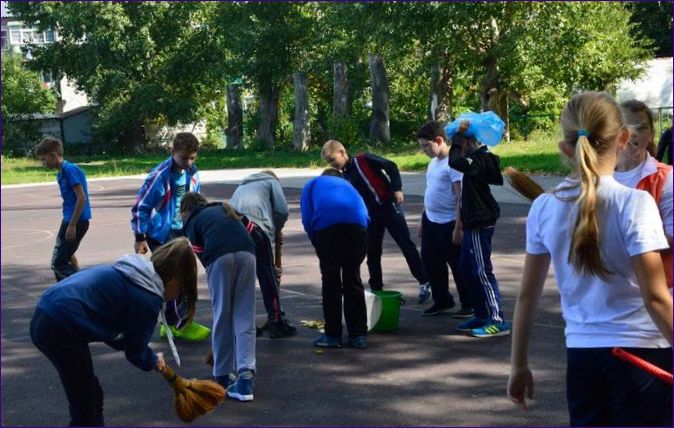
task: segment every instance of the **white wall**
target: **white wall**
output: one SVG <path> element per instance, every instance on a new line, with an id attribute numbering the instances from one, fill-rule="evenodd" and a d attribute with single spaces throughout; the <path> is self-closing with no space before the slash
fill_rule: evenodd
<path id="1" fill-rule="evenodd" d="M 673 62 L 672 56 L 667 58 L 657 58 L 649 61 L 645 67 L 646 71 L 642 78 L 635 81 L 631 80 L 624 80 L 620 83 L 616 94 L 619 102 L 631 99 L 636 99 L 642 101 L 652 109 L 671 107 L 667 110 L 663 110 L 663 113 L 667 112 L 671 115 L 673 103 L 673 86 L 672 82 Z"/>

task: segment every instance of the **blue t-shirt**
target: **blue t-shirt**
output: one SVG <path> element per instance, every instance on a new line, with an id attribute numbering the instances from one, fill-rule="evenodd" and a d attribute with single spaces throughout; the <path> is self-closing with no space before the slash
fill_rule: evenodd
<path id="1" fill-rule="evenodd" d="M 186 173 L 185 169 L 180 171 L 171 173 L 172 188 L 173 188 L 172 196 L 175 202 L 176 209 L 172 220 L 171 229 L 175 230 L 179 230 L 183 228 L 183 220 L 180 211 L 180 205 L 183 195 L 187 192 L 186 179 Z"/>
<path id="2" fill-rule="evenodd" d="M 350 183 L 342 178 L 330 176 L 320 176 L 311 180 L 304 186 L 301 198 L 301 207 L 302 223 L 311 240 L 317 231 L 338 224 L 349 224 L 358 225 L 367 228 L 369 221 L 368 212 L 362 197 Z"/>
<path id="3" fill-rule="evenodd" d="M 73 187 L 77 185 L 81 185 L 85 195 L 85 204 L 79 220 L 91 220 L 91 211 L 85 172 L 77 165 L 64 160 L 57 176 L 57 180 L 63 201 L 63 220 L 67 222 L 71 219 L 76 204 L 77 198 Z"/>

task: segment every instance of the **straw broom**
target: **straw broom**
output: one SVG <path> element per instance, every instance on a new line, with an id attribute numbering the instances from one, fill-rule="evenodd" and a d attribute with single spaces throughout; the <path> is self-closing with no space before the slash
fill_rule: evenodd
<path id="1" fill-rule="evenodd" d="M 174 404 L 177 416 L 184 422 L 191 422 L 196 418 L 215 409 L 225 399 L 225 389 L 216 382 L 208 380 L 185 379 L 176 374 L 174 370 L 168 366 L 161 372 L 163 376 L 172 387 L 175 393 Z"/>
<path id="2" fill-rule="evenodd" d="M 275 245 L 274 264 L 276 268 L 276 277 L 278 285 L 280 286 L 282 273 L 282 256 L 283 234 L 281 231 L 277 231 L 275 237 Z"/>
<path id="3" fill-rule="evenodd" d="M 509 182 L 514 189 L 526 198 L 532 201 L 545 192 L 543 188 L 526 174 L 512 167 L 506 167 L 503 172 L 507 177 Z"/>

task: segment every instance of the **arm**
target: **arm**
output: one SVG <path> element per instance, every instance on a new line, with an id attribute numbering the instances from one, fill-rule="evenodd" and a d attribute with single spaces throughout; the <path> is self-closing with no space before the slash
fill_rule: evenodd
<path id="1" fill-rule="evenodd" d="M 158 366 L 158 357 L 149 346 L 149 344 L 157 322 L 158 314 L 161 309 L 158 296 L 152 296 L 152 303 L 138 296 L 134 296 L 128 301 L 129 309 L 125 327 L 123 345 L 124 352 L 127 360 L 142 370 L 146 371 L 150 371 Z M 147 294 L 147 291 L 137 290 L 136 293 L 142 293 Z"/>
<path id="2" fill-rule="evenodd" d="M 314 232 L 312 226 L 312 221 L 314 210 L 312 199 L 312 195 L 313 187 L 315 180 L 308 183 L 304 188 L 302 194 L 300 204 L 301 214 L 301 218 L 304 230 L 308 235 L 311 241 L 313 237 Z"/>
<path id="3" fill-rule="evenodd" d="M 79 220 L 84 209 L 86 201 L 86 196 L 84 192 L 82 184 L 76 184 L 72 187 L 76 196 L 76 202 L 73 213 L 66 231 L 66 240 L 71 241 L 75 240 L 76 236 L 76 227 Z"/>
<path id="4" fill-rule="evenodd" d="M 672 296 L 669 292 L 667 286 L 661 258 L 657 252 L 648 252 L 631 257 L 631 261 L 635 272 L 646 308 L 649 314 L 658 328 L 671 345 L 673 329 L 672 328 Z"/>
<path id="5" fill-rule="evenodd" d="M 458 134 L 455 134 L 452 138 L 452 144 L 450 149 L 448 163 L 450 167 L 467 175 L 474 176 L 479 173 L 480 167 L 476 161 L 476 159 L 471 158 L 469 159 L 462 155 L 462 149 L 460 143 L 462 137 Z"/>
<path id="6" fill-rule="evenodd" d="M 275 231 L 279 233 L 287 221 L 289 215 L 287 202 L 280 184 L 278 180 L 272 180 L 271 199 L 273 210 L 273 219 Z"/>
<path id="7" fill-rule="evenodd" d="M 134 249 L 136 253 L 145 254 L 149 249 L 146 241 L 147 237 L 146 234 L 152 211 L 164 197 L 165 191 L 163 183 L 157 172 L 148 176 L 138 193 L 136 200 L 131 210 L 132 216 L 131 225 L 135 238 Z"/>
<path id="8" fill-rule="evenodd" d="M 462 185 L 461 181 L 457 181 L 452 183 L 455 192 L 456 198 L 456 220 L 454 229 L 452 235 L 452 242 L 456 245 L 461 245 L 463 236 L 463 225 L 460 212 Z"/>
<path id="9" fill-rule="evenodd" d="M 389 178 L 391 187 L 396 204 L 402 204 L 404 201 L 404 195 L 402 191 L 402 182 L 398 167 L 394 162 L 379 156 L 369 153 L 365 153 L 365 159 L 372 168 L 379 171 L 384 170 Z"/>
<path id="10" fill-rule="evenodd" d="M 513 319 L 511 353 L 511 368 L 507 390 L 507 397 L 526 411 L 527 407 L 526 399 L 533 399 L 533 377 L 528 365 L 528 346 L 534 314 L 543 288 L 550 264 L 550 254 L 535 255 L 527 253 L 525 260 L 523 276 L 521 285 L 517 300 Z"/>

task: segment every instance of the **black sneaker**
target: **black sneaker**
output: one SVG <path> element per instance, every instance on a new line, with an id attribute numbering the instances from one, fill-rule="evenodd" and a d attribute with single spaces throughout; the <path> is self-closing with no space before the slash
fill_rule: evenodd
<path id="1" fill-rule="evenodd" d="M 474 310 L 471 308 L 461 308 L 461 309 L 453 314 L 453 318 L 458 319 L 466 319 L 470 318 L 474 316 Z"/>
<path id="2" fill-rule="evenodd" d="M 289 324 L 284 318 L 278 321 L 272 321 L 268 322 L 270 334 L 270 338 L 274 339 L 287 337 L 295 335 L 297 332 L 297 328 Z"/>
<path id="3" fill-rule="evenodd" d="M 443 314 L 447 314 L 451 313 L 451 310 L 456 304 L 452 301 L 442 304 L 434 303 L 433 305 L 422 313 L 422 316 L 431 316 Z"/>

